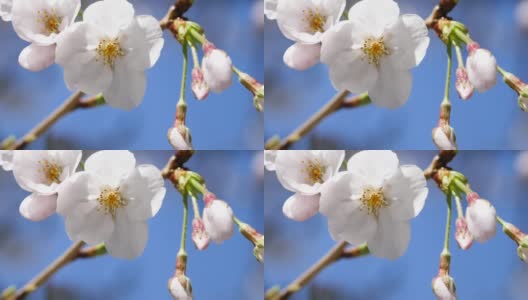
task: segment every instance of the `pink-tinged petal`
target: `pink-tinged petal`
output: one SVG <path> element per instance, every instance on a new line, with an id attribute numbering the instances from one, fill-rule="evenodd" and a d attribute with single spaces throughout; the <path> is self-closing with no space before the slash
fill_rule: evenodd
<path id="1" fill-rule="evenodd" d="M 40 46 L 35 44 L 31 44 L 23 49 L 19 56 L 19 64 L 26 69 L 33 71 L 40 71 L 50 66 L 54 63 L 55 59 L 55 45 L 45 46 Z"/>
<path id="2" fill-rule="evenodd" d="M 299 194 L 294 194 L 285 201 L 282 208 L 284 215 L 291 219 L 298 221 L 304 221 L 308 219 L 318 213 L 319 207 L 319 203 L 320 195 L 312 195 L 308 196 Z"/>
<path id="3" fill-rule="evenodd" d="M 57 195 L 47 195 L 47 196 L 35 194 L 31 194 L 24 199 L 19 208 L 20 214 L 27 219 L 34 221 L 41 221 L 47 218 L 52 215 L 56 212 L 57 202 Z"/>

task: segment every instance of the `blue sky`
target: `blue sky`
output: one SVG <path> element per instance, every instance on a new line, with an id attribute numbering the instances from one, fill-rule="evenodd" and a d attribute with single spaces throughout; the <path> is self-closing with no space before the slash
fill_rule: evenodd
<path id="1" fill-rule="evenodd" d="M 293 149 L 304 149 L 311 147 L 322 149 L 435 149 L 431 139 L 431 131 L 438 121 L 439 106 L 443 96 L 446 66 L 445 46 L 441 43 L 434 33 L 430 31 L 431 43 L 427 54 L 421 65 L 413 70 L 414 82 L 411 95 L 406 105 L 396 110 L 391 110 L 370 106 L 348 111 L 341 111 L 327 118 L 307 137 L 296 144 Z M 327 67 L 321 64 L 305 72 L 288 69 L 279 58 L 292 42 L 282 36 L 275 23 L 268 20 L 265 29 L 265 70 L 268 92 L 265 120 L 265 138 L 276 135 L 285 136 L 315 112 L 336 93 L 329 80 Z M 461 149 L 525 149 L 528 145 L 526 126 L 528 116 L 517 107 L 517 95 L 498 79 L 498 84 L 489 92 L 482 94 L 476 93 L 470 101 L 459 100 L 453 87 L 451 95 L 453 105 L 452 124 L 456 131 L 458 144 Z M 461 1 L 450 16 L 467 24 L 474 40 L 478 41 L 482 47 L 490 49 L 495 55 L 500 66 L 528 81 L 527 57 L 528 35 L 520 30 L 515 23 L 514 12 L 518 0 L 482 0 L 478 1 Z M 401 13 L 416 13 L 425 18 L 438 0 L 399 0 Z"/>
<path id="2" fill-rule="evenodd" d="M 66 267 L 50 280 L 50 286 L 56 289 L 67 288 L 79 293 L 77 299 L 93 299 L 105 294 L 105 299 L 170 299 L 166 286 L 168 278 L 173 274 L 176 255 L 179 248 L 182 208 L 181 197 L 167 182 L 166 187 L 168 191 L 161 210 L 149 223 L 149 240 L 144 254 L 136 260 L 129 261 L 116 259 L 109 256 L 76 262 Z M 64 229 L 63 220 L 57 215 L 37 224 L 26 220 L 18 214 L 18 204 L 28 194 L 17 186 L 11 173 L 0 171 L 0 284 L 0 290 L 11 284 L 21 285 L 26 282 L 67 248 L 71 244 Z M 251 244 L 236 231 L 234 236 L 221 245 L 211 244 L 206 251 L 197 252 L 189 239 L 187 248 L 189 256 L 188 275 L 191 279 L 196 299 L 243 299 L 254 300 L 261 299 L 263 287 L 263 266 L 255 260 Z M 195 154 L 187 166 L 204 177 L 210 190 L 231 205 L 237 217 L 263 232 L 263 181 L 254 173 L 254 151 L 203 151 Z M 137 163 L 152 163 L 161 169 L 171 155 L 171 151 L 135 151 Z M 28 299 L 46 299 L 46 289 L 41 289 Z"/>
<path id="3" fill-rule="evenodd" d="M 431 289 L 431 280 L 438 271 L 439 256 L 443 246 L 444 230 L 446 211 L 445 198 L 433 182 L 428 182 L 429 194 L 423 211 L 411 222 L 412 232 L 410 244 L 405 254 L 395 262 L 370 256 L 358 259 L 341 261 L 325 269 L 311 284 L 291 299 L 381 299 L 385 300 L 408 299 L 434 299 Z M 274 173 L 267 172 L 265 178 L 265 221 L 268 238 L 266 251 L 265 286 L 285 285 L 316 261 L 335 244 L 328 233 L 325 217 L 318 215 L 303 224 L 286 219 L 281 212 L 282 203 L 290 194 L 278 182 Z M 475 243 L 469 251 L 460 251 L 451 238 L 452 274 L 456 283 L 459 299 L 506 299 L 519 300 L 527 298 L 519 295 L 519 291 L 527 292 L 525 283 L 528 277 L 528 264 L 522 263 L 517 256 L 515 244 L 498 229 L 496 237 L 484 244 Z M 526 199 L 527 179 L 518 177 L 514 167 L 517 152 L 501 151 L 462 151 L 455 159 L 450 166 L 466 175 L 475 191 L 493 203 L 499 215 L 528 232 L 528 222 L 525 217 L 528 210 Z M 431 151 L 398 151 L 401 164 L 416 164 L 422 168 L 426 168 L 435 153 Z M 310 297 L 310 291 L 327 289 L 340 292 L 339 296 Z"/>
<path id="4" fill-rule="evenodd" d="M 165 45 L 159 60 L 153 68 L 147 71 L 147 91 L 143 102 L 140 107 L 129 112 L 107 107 L 98 108 L 88 111 L 76 112 L 64 118 L 43 137 L 31 146 L 36 150 L 50 145 L 54 148 L 85 149 L 169 149 L 166 134 L 174 119 L 175 108 L 179 93 L 182 60 L 180 46 L 169 32 L 164 32 Z M 34 74 L 18 66 L 18 53 L 28 44 L 16 36 L 10 23 L 0 22 L 0 38 L 2 42 L 2 54 L 0 58 L 0 138 L 13 134 L 20 136 L 26 132 L 70 95 L 64 83 L 62 70 L 58 65 Z M 210 95 L 205 101 L 199 102 L 194 99 L 188 87 L 187 97 L 189 106 L 187 124 L 192 132 L 195 149 L 263 149 L 263 116 L 253 108 L 253 96 L 234 79 L 233 84 L 225 93 Z M 263 68 L 262 64 L 263 50 L 262 31 L 252 25 L 251 12 L 253 1 L 247 0 L 197 1 L 187 16 L 202 25 L 211 41 L 228 53 L 236 66 L 263 82 Z M 159 19 L 164 16 L 168 8 L 174 1 L 170 0 L 156 1 L 144 1 L 132 0 L 137 14 L 150 14 Z M 83 1 L 84 9 L 88 1 Z"/>

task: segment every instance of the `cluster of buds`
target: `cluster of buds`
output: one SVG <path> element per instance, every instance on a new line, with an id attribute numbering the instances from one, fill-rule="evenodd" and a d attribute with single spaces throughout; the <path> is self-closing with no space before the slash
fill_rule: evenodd
<path id="1" fill-rule="evenodd" d="M 174 276 L 169 279 L 168 284 L 168 288 L 171 295 L 174 300 L 193 300 L 192 291 L 192 287 L 190 279 L 186 275 L 187 259 L 187 255 L 183 253 L 179 253 L 177 257 L 176 270 Z"/>
<path id="2" fill-rule="evenodd" d="M 439 271 L 436 277 L 433 278 L 432 283 L 432 289 L 434 294 L 438 300 L 457 300 L 456 292 L 456 288 L 454 280 L 449 274 L 450 266 L 450 254 L 447 252 L 442 252 L 440 258 L 440 262 Z"/>
<path id="3" fill-rule="evenodd" d="M 438 149 L 443 150 L 457 150 L 456 137 L 454 129 L 450 125 L 450 118 L 451 106 L 448 100 L 444 100 L 441 105 L 439 121 L 437 127 L 433 128 L 432 133 L 432 138 L 434 142 Z"/>

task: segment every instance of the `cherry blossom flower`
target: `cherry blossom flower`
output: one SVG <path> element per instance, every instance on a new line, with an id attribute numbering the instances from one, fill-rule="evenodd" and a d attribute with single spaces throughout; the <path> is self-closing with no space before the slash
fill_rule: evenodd
<path id="1" fill-rule="evenodd" d="M 367 91 L 373 103 L 381 107 L 394 108 L 401 106 L 406 102 L 410 94 L 412 86 L 412 76 L 410 70 L 420 64 L 426 53 L 429 43 L 428 31 L 423 19 L 417 15 L 409 14 L 399 16 L 400 11 L 397 3 L 391 0 L 364 0 L 358 2 L 350 8 L 347 21 L 340 22 L 325 33 L 322 38 L 321 61 L 329 66 L 331 80 L 335 88 L 339 90 L 348 90 L 354 93 L 361 93 Z"/>
<path id="2" fill-rule="evenodd" d="M 13 157 L 15 152 L 11 150 L 0 150 L 0 168 L 1 166 L 4 171 L 11 171 L 13 167 Z"/>
<path id="3" fill-rule="evenodd" d="M 274 6 L 271 2 L 264 4 L 268 10 L 267 15 L 275 16 L 279 28 L 285 37 L 295 42 L 292 46 L 287 49 L 283 58 L 285 64 L 291 68 L 298 70 L 304 70 L 309 68 L 320 61 L 320 57 L 321 39 L 325 32 L 340 20 L 346 5 L 346 0 L 330 0 L 326 1 L 312 0 L 289 0 L 287 1 L 276 1 Z"/>
<path id="4" fill-rule="evenodd" d="M 229 56 L 224 51 L 217 48 L 211 43 L 208 42 L 203 45 L 204 56 L 202 60 L 202 67 L 203 75 L 208 86 L 213 92 L 219 93 L 231 86 L 233 74 L 232 67 L 232 62 Z"/>
<path id="5" fill-rule="evenodd" d="M 421 169 L 413 165 L 406 165 L 400 166 L 398 158 L 392 151 L 362 151 L 351 157 L 347 164 L 347 171 L 339 173 L 324 185 L 321 192 L 320 212 L 328 218 L 328 225 L 331 236 L 336 240 L 343 240 L 356 245 L 366 242 L 372 254 L 376 256 L 392 259 L 400 257 L 406 251 L 410 238 L 410 229 L 409 220 L 417 216 L 423 208 L 428 192 L 425 178 Z"/>
<path id="6" fill-rule="evenodd" d="M 12 16 L 12 12 L 13 0 L 0 0 L 0 18 L 2 18 L 2 20 L 7 22 L 10 21 L 11 21 Z"/>
<path id="7" fill-rule="evenodd" d="M 276 19 L 277 11 L 277 7 L 279 0 L 264 0 L 264 14 L 269 20 L 273 20 Z"/>
<path id="8" fill-rule="evenodd" d="M 55 213 L 57 205 L 57 194 L 61 185 L 71 176 L 75 173 L 80 161 L 82 157 L 82 151 L 78 150 L 64 151 L 48 151 L 18 151 L 13 156 L 13 163 L 12 167 L 14 178 L 21 188 L 32 193 L 22 201 L 19 210 L 22 216 L 33 221 L 41 221 Z"/>
<path id="9" fill-rule="evenodd" d="M 140 165 L 136 167 L 136 161 L 134 155 L 128 151 L 99 151 L 90 156 L 85 162 L 85 171 L 77 173 L 62 184 L 57 202 L 57 212 L 64 217 L 66 230 L 70 238 L 75 241 L 83 241 L 89 244 L 104 243 L 109 253 L 114 257 L 131 259 L 141 255 L 146 245 L 148 237 L 148 229 L 147 220 L 155 216 L 159 210 L 166 192 L 160 170 L 152 165 Z"/>
<path id="10" fill-rule="evenodd" d="M 81 0 L 17 0 L 13 2 L 12 11 L 12 20 L 13 28 L 20 38 L 30 43 L 19 55 L 19 62 L 22 67 L 32 71 L 39 71 L 52 65 L 55 60 L 55 45 L 61 33 L 73 23 L 80 9 L 81 4 Z"/>
<path id="11" fill-rule="evenodd" d="M 134 16 L 134 7 L 125 0 L 105 0 L 95 2 L 86 8 L 83 14 L 83 22 L 76 23 L 66 30 L 57 41 L 56 62 L 64 68 L 64 77 L 69 90 L 80 90 L 89 94 L 96 94 L 102 92 L 107 103 L 114 107 L 125 109 L 132 109 L 140 104 L 144 96 L 146 88 L 145 70 L 151 68 L 157 61 L 164 43 L 161 29 L 157 20 L 151 16 L 144 15 Z"/>
<path id="12" fill-rule="evenodd" d="M 275 171 L 276 167 L 275 166 L 275 162 L 278 151 L 276 150 L 265 150 L 264 153 L 264 164 L 265 168 L 269 171 Z"/>
<path id="13" fill-rule="evenodd" d="M 203 222 L 206 230 L 210 238 L 216 243 L 221 243 L 230 238 L 233 234 L 234 227 L 233 212 L 230 206 L 224 201 L 217 199 L 213 194 L 209 194 L 204 197 L 205 206 L 203 212 Z"/>
<path id="14" fill-rule="evenodd" d="M 466 209 L 466 219 L 468 224 L 468 228 L 476 241 L 483 243 L 495 236 L 496 232 L 496 211 L 489 201 L 479 198 L 478 194 L 474 193 L 467 194 L 468 205 Z"/>
<path id="15" fill-rule="evenodd" d="M 323 151 L 279 151 L 276 155 L 275 165 L 277 178 L 284 188 L 295 193 L 285 201 L 282 208 L 284 215 L 291 219 L 298 221 L 304 221 L 315 215 L 319 210 L 320 193 L 323 186 L 327 182 L 338 172 L 344 159 L 345 152 L 341 150 Z"/>
<path id="16" fill-rule="evenodd" d="M 469 54 L 467 58 L 466 65 L 469 80 L 474 87 L 481 93 L 491 89 L 496 84 L 497 72 L 497 63 L 495 58 L 492 53 L 488 50 L 480 48 L 478 44 L 473 42 L 467 46 Z"/>
<path id="17" fill-rule="evenodd" d="M 457 300 L 456 292 L 456 288 L 453 279 L 448 275 L 439 275 L 433 279 L 432 284 L 432 288 L 434 294 L 438 300 Z"/>
<path id="18" fill-rule="evenodd" d="M 192 300 L 193 298 L 192 293 L 192 289 L 190 283 L 190 282 L 186 276 L 174 276 L 176 277 L 172 277 L 169 281 L 169 290 L 171 295 L 174 300 Z M 185 283 L 185 289 L 181 282 L 182 281 L 186 282 Z M 184 277 L 184 279 L 180 280 L 179 277 Z"/>

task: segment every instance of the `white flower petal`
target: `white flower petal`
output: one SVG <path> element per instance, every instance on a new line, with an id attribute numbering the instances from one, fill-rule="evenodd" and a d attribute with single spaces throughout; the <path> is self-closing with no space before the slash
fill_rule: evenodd
<path id="1" fill-rule="evenodd" d="M 164 184 L 164 180 L 161 175 L 161 171 L 152 165 L 140 165 L 124 180 L 120 186 L 123 197 L 127 199 L 128 203 L 125 209 L 128 215 L 128 219 L 132 221 L 144 221 L 155 216 L 161 207 L 166 191 Z"/>
<path id="2" fill-rule="evenodd" d="M 83 21 L 97 26 L 106 33 L 110 38 L 116 38 L 119 31 L 129 25 L 134 19 L 134 8 L 127 0 L 105 0 L 103 1 L 98 1 L 93 3 L 87 7 L 83 14 Z"/>
<path id="3" fill-rule="evenodd" d="M 146 77 L 144 71 L 140 71 L 134 70 L 122 60 L 118 60 L 115 65 L 113 79 L 109 87 L 103 91 L 103 95 L 106 101 L 110 106 L 123 109 L 130 110 L 138 106 L 142 102 L 146 89 Z"/>
<path id="4" fill-rule="evenodd" d="M 82 206 L 89 202 L 94 202 L 90 205 L 98 205 L 95 201 L 101 191 L 101 186 L 105 184 L 100 179 L 100 177 L 85 171 L 79 172 L 70 177 L 59 187 L 57 203 L 57 213 L 65 217 L 75 213 L 75 211 L 81 210 L 78 206 Z"/>
<path id="5" fill-rule="evenodd" d="M 125 30 L 120 33 L 120 41 L 123 48 L 129 50 L 123 58 L 130 67 L 131 68 L 139 71 L 143 71 L 153 66 L 157 61 L 160 56 L 164 43 L 162 32 L 158 20 L 151 16 L 146 15 L 142 15 L 136 17 Z"/>
<path id="6" fill-rule="evenodd" d="M 100 177 L 103 182 L 113 187 L 117 187 L 121 179 L 125 177 L 134 170 L 136 162 L 134 155 L 130 151 L 114 150 L 105 150 L 103 151 L 99 151 L 91 155 L 85 162 L 85 171 L 93 173 Z"/>
<path id="7" fill-rule="evenodd" d="M 278 154 L 278 150 L 264 150 L 264 164 L 265 168 L 269 171 L 275 171 L 276 167 L 275 166 L 275 162 L 277 154 Z M 527 160 L 528 162 L 528 157 Z"/>
<path id="8" fill-rule="evenodd" d="M 295 43 L 286 50 L 284 54 L 283 59 L 284 63 L 289 67 L 296 70 L 302 71 L 307 69 L 318 63 L 320 58 L 320 54 L 321 44 L 307 44 Z"/>
<path id="9" fill-rule="evenodd" d="M 41 221 L 47 218 L 55 213 L 57 204 L 57 194 L 45 196 L 33 193 L 24 199 L 19 208 L 20 214 L 27 219 L 34 221 Z"/>
<path id="10" fill-rule="evenodd" d="M 412 14 L 401 15 L 398 21 L 388 28 L 385 40 L 387 46 L 391 49 L 390 58 L 394 65 L 398 68 L 403 70 L 407 70 L 419 65 L 425 56 L 430 40 L 425 22 L 420 16 Z"/>
<path id="11" fill-rule="evenodd" d="M 374 187 L 381 187 L 383 181 L 392 177 L 399 169 L 399 161 L 397 156 L 394 152 L 386 150 L 369 150 L 365 151 L 361 151 L 353 155 L 349 160 L 347 164 L 347 170 L 367 179 L 365 181 L 370 183 Z"/>
<path id="12" fill-rule="evenodd" d="M 373 103 L 378 106 L 388 108 L 396 108 L 401 106 L 406 103 L 410 95 L 412 87 L 412 76 L 409 70 L 398 70 L 394 65 L 381 63 L 379 69 L 379 77 L 374 86 L 368 89 L 369 96 Z"/>
<path id="13" fill-rule="evenodd" d="M 18 183 L 20 187 L 29 192 L 35 192 L 41 195 L 51 195 L 56 193 L 59 184 L 55 182 L 48 182 L 42 170 L 42 163 L 48 161 L 52 163 L 56 163 L 63 167 L 63 163 L 59 161 L 54 161 L 50 154 L 53 152 L 36 150 L 34 151 L 21 151 L 14 155 L 13 164 L 13 174 L 17 183 Z M 60 179 L 65 180 L 65 174 L 60 173 Z"/>
<path id="14" fill-rule="evenodd" d="M 31 44 L 22 50 L 19 56 L 19 64 L 26 69 L 33 71 L 39 71 L 44 69 L 50 66 L 54 63 L 55 59 L 55 45 L 45 46 L 40 46 L 35 44 Z"/>
<path id="15" fill-rule="evenodd" d="M 367 241 L 370 252 L 375 256 L 390 259 L 395 259 L 401 257 L 405 252 L 410 241 L 410 226 L 408 222 L 400 222 L 394 221 L 388 216 L 384 216 L 382 211 L 380 215 L 378 229 L 376 233 L 373 237 L 373 239 Z"/>
<path id="16" fill-rule="evenodd" d="M 4 170 L 5 171 L 11 171 L 13 167 L 13 158 L 16 152 L 12 150 L 0 150 L 0 168 L 1 166 Z"/>
<path id="17" fill-rule="evenodd" d="M 277 11 L 278 0 L 264 0 L 264 13 L 266 17 L 270 20 L 272 20 L 276 19 Z"/>
<path id="18" fill-rule="evenodd" d="M 0 0 L 0 16 L 4 22 L 5 20 L 6 22 L 11 21 L 12 13 L 12 8 L 13 0 Z"/>
<path id="19" fill-rule="evenodd" d="M 132 222 L 128 220 L 125 214 L 118 214 L 116 218 L 115 228 L 111 236 L 105 241 L 105 245 L 110 255 L 114 257 L 128 259 L 134 259 L 142 254 L 146 246 L 148 239 L 148 226 L 146 222 Z"/>
<path id="20" fill-rule="evenodd" d="M 114 230 L 114 222 L 111 215 L 99 210 L 96 201 L 84 201 L 76 205 L 76 210 L 69 211 L 68 215 L 64 215 L 66 230 L 71 240 L 76 241 L 83 241 L 89 244 L 97 244 L 103 242 L 111 235 Z"/>
<path id="21" fill-rule="evenodd" d="M 319 208 L 319 201 L 320 195 L 313 195 L 307 196 L 299 194 L 294 194 L 285 201 L 283 205 L 282 211 L 287 217 L 296 221 L 304 221 L 312 217 L 318 212 Z"/>
<path id="22" fill-rule="evenodd" d="M 364 24 L 369 28 L 369 30 L 374 37 L 380 37 L 384 31 L 386 27 L 396 22 L 398 19 L 400 11 L 397 3 L 391 0 L 362 0 L 353 5 L 348 12 L 348 19 Z"/>
<path id="23" fill-rule="evenodd" d="M 428 190 L 426 180 L 422 170 L 416 166 L 412 165 L 401 166 L 401 172 L 397 172 L 392 178 L 388 180 L 384 186 L 384 196 L 390 199 L 390 204 L 387 208 L 388 212 L 394 220 L 405 221 L 415 217 L 421 212 L 428 194 Z"/>

